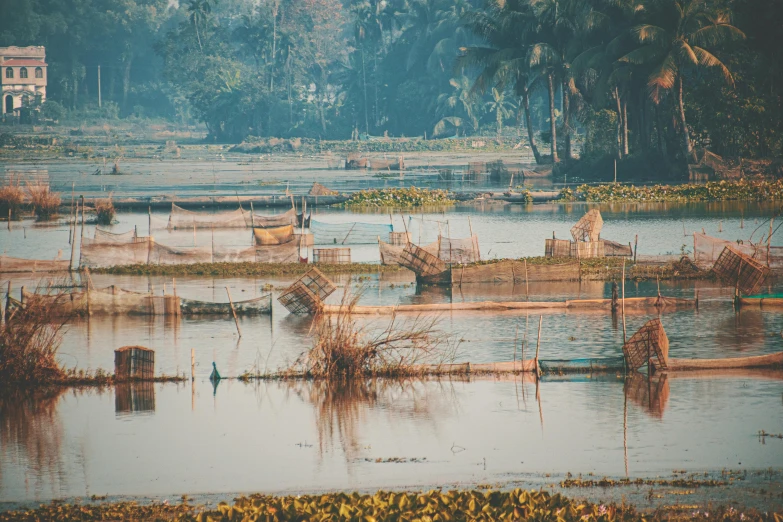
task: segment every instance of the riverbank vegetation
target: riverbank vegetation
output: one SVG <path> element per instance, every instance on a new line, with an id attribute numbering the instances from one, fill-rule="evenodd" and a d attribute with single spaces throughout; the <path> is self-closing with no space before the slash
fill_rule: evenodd
<path id="1" fill-rule="evenodd" d="M 115 217 L 116 213 L 115 207 L 114 207 L 111 195 L 105 199 L 99 199 L 95 201 L 94 205 L 97 218 L 97 223 L 101 225 L 111 225 Z"/>
<path id="2" fill-rule="evenodd" d="M 262 277 L 276 277 L 299 276 L 307 272 L 313 265 L 300 263 L 254 263 L 250 262 L 236 263 L 203 263 L 172 265 L 151 265 L 145 264 L 117 266 L 111 267 L 90 269 L 92 273 L 123 275 L 152 275 L 175 276 L 189 275 L 200 276 Z M 401 271 L 401 267 L 395 266 L 365 263 L 333 264 L 324 264 L 318 263 L 317 268 L 325 274 L 366 274 Z"/>
<path id="3" fill-rule="evenodd" d="M 258 494 L 236 498 L 232 504 L 220 502 L 214 507 L 193 504 L 185 494 L 179 503 L 160 502 L 142 503 L 128 501 L 104 502 L 105 497 L 94 496 L 83 502 L 42 504 L 32 509 L 0 512 L 0 521 L 36 522 L 40 520 L 78 520 L 82 522 L 148 520 L 169 520 L 203 522 L 210 520 L 228 522 L 252 520 L 294 521 L 317 520 L 434 520 L 556 520 L 566 522 L 643 522 L 693 520 L 732 522 L 776 522 L 782 518 L 779 514 L 729 506 L 711 506 L 708 510 L 694 505 L 671 506 L 650 512 L 640 512 L 632 505 L 591 503 L 544 491 L 515 489 L 504 491 L 455 490 L 451 491 L 433 490 L 427 492 L 403 491 L 379 491 L 372 494 L 337 492 L 311 495 L 277 496 Z"/>
<path id="4" fill-rule="evenodd" d="M 379 207 L 399 209 L 404 209 L 427 206 L 445 206 L 455 203 L 449 192 L 445 190 L 412 187 L 406 188 L 393 188 L 356 191 L 343 205 L 348 208 L 357 207 Z"/>
<path id="5" fill-rule="evenodd" d="M 783 8 L 777 0 L 706 2 L 699 0 L 637 0 L 627 3 L 578 0 L 500 2 L 475 0 L 456 5 L 446 0 L 429 0 L 281 2 L 243 2 L 142 0 L 110 1 L 100 11 L 89 9 L 87 0 L 25 0 L 0 20 L 0 45 L 44 45 L 52 75 L 41 111 L 32 99 L 27 107 L 47 122 L 161 118 L 187 125 L 200 120 L 206 127 L 210 141 L 239 142 L 247 138 L 362 139 L 361 143 L 375 148 L 374 136 L 479 136 L 523 143 L 538 162 L 568 161 L 573 157 L 626 159 L 653 153 L 682 163 L 703 145 L 726 157 L 768 157 L 783 153 L 783 100 L 779 94 L 783 68 L 776 55 L 777 31 Z M 98 105 L 98 65 L 103 73 Z"/>
<path id="6" fill-rule="evenodd" d="M 736 180 L 726 180 L 696 184 L 639 186 L 622 184 L 582 185 L 574 189 L 563 189 L 558 200 L 563 201 L 611 202 L 658 202 L 673 201 L 680 202 L 745 200 L 758 201 L 783 200 L 783 180 L 768 180 L 759 178 L 753 179 L 744 178 Z"/>

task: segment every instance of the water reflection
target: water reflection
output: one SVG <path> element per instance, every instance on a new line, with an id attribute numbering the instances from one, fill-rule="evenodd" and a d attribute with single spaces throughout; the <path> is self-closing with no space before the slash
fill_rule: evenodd
<path id="1" fill-rule="evenodd" d="M 624 392 L 627 398 L 652 417 L 658 418 L 662 418 L 668 403 L 670 392 L 669 382 L 667 374 L 660 374 L 649 377 L 643 373 L 633 372 L 627 376 L 624 388 Z"/>
<path id="2" fill-rule="evenodd" d="M 150 382 L 123 382 L 115 385 L 115 412 L 117 416 L 139 414 L 153 414 L 155 411 L 155 392 L 154 383 Z"/>

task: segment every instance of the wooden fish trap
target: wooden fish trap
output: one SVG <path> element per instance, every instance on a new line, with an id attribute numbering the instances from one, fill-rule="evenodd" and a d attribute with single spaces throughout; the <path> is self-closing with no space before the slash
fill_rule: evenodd
<path id="1" fill-rule="evenodd" d="M 552 239 L 545 239 L 545 257 L 571 257 L 571 246 L 572 242 L 570 240 Z"/>
<path id="2" fill-rule="evenodd" d="M 137 379 L 152 379 L 154 376 L 154 367 L 155 355 L 153 350 L 139 346 L 125 346 L 115 351 L 115 377 L 118 381 Z"/>
<path id="3" fill-rule="evenodd" d="M 419 277 L 429 277 L 438 275 L 446 271 L 446 265 L 444 261 L 420 247 L 412 243 L 408 243 L 400 256 L 400 265 L 411 270 Z"/>
<path id="4" fill-rule="evenodd" d="M 411 234 L 408 232 L 389 232 L 389 244 L 396 246 L 404 246 L 411 242 Z"/>
<path id="5" fill-rule="evenodd" d="M 155 411 L 155 397 L 154 382 L 128 382 L 118 383 L 115 387 L 115 415 L 125 415 L 139 413 L 149 413 Z"/>
<path id="6" fill-rule="evenodd" d="M 629 370 L 637 370 L 646 365 L 651 361 L 655 369 L 665 370 L 667 367 L 669 344 L 665 331 L 659 319 L 655 318 L 650 320 L 635 333 L 623 346 L 623 352 Z"/>
<path id="7" fill-rule="evenodd" d="M 599 241 L 580 241 L 576 242 L 571 242 L 571 248 L 570 257 L 581 259 L 588 258 L 605 257 L 605 246 L 603 242 Z"/>
<path id="8" fill-rule="evenodd" d="M 313 263 L 338 264 L 351 264 L 351 249 L 347 247 L 341 247 L 339 248 L 331 248 L 327 249 L 323 248 L 313 248 Z"/>
<path id="9" fill-rule="evenodd" d="M 712 270 L 721 280 L 728 284 L 735 286 L 739 292 L 745 295 L 752 295 L 757 293 L 768 277 L 770 273 L 770 268 L 761 264 L 756 260 L 727 245 L 723 250 L 713 266 Z"/>
<path id="10" fill-rule="evenodd" d="M 591 209 L 570 229 L 574 241 L 598 241 L 600 237 L 600 232 L 603 225 L 603 221 L 599 209 Z"/>
<path id="11" fill-rule="evenodd" d="M 278 301 L 291 313 L 298 314 L 311 313 L 316 313 L 322 305 L 324 300 L 336 290 L 336 286 L 322 273 L 316 268 L 312 268 L 295 282 L 278 297 Z"/>

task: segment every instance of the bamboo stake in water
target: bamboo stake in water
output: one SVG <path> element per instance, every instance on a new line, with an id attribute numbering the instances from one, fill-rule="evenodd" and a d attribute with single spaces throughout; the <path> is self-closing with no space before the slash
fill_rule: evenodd
<path id="1" fill-rule="evenodd" d="M 621 294 L 622 310 L 623 333 L 624 345 L 627 341 L 626 327 L 625 314 L 625 290 L 624 292 L 625 286 L 625 258 L 623 258 L 622 275 L 622 296 Z"/>
<path id="2" fill-rule="evenodd" d="M 516 327 L 516 331 L 514 343 L 514 352 L 513 361 L 514 363 L 513 367 L 516 372 L 516 357 L 518 338 L 518 334 L 519 326 L 517 323 Z"/>
<path id="3" fill-rule="evenodd" d="M 529 286 L 528 273 L 528 269 L 526 259 L 524 261 L 525 272 L 526 292 L 526 300 L 530 301 L 529 300 Z"/>
<path id="4" fill-rule="evenodd" d="M 195 350 L 191 348 L 191 380 L 193 381 L 195 378 Z"/>
<path id="5" fill-rule="evenodd" d="M 226 286 L 225 288 L 228 296 L 229 302 L 231 309 L 235 322 L 238 333 L 240 338 L 242 336 L 238 320 L 236 313 L 230 294 L 228 287 Z"/>
<path id="6" fill-rule="evenodd" d="M 539 378 L 541 374 L 539 364 L 539 352 L 540 348 L 541 332 L 542 322 L 543 316 L 540 316 L 538 334 L 537 346 L 536 348 L 535 365 L 536 377 Z"/>

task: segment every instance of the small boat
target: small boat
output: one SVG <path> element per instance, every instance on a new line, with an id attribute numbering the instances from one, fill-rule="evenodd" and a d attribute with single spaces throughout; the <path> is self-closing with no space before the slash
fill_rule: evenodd
<path id="1" fill-rule="evenodd" d="M 362 169 L 367 168 L 368 158 L 357 155 L 352 154 L 347 157 L 345 164 L 345 170 Z"/>
<path id="2" fill-rule="evenodd" d="M 180 298 L 180 313 L 183 315 L 232 315 L 231 303 L 220 303 Z M 238 301 L 233 303 L 233 309 L 238 316 L 267 315 L 272 314 L 272 298 L 271 294 L 267 294 L 250 300 Z"/>

